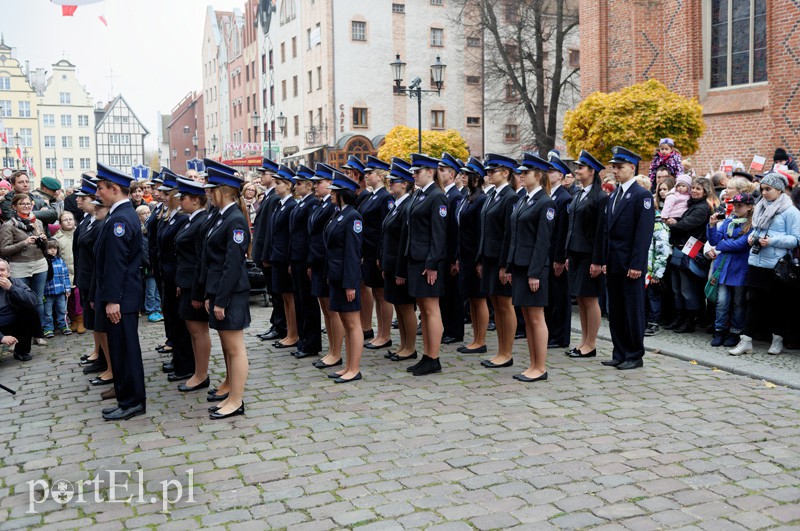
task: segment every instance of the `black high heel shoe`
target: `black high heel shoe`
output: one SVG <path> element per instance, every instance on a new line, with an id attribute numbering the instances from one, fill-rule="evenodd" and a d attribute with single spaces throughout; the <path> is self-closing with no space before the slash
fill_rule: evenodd
<path id="1" fill-rule="evenodd" d="M 223 419 L 239 415 L 243 415 L 245 412 L 245 406 L 243 401 L 241 405 L 238 409 L 226 414 L 219 413 L 219 410 L 210 413 L 209 416 L 210 419 L 215 420 Z"/>

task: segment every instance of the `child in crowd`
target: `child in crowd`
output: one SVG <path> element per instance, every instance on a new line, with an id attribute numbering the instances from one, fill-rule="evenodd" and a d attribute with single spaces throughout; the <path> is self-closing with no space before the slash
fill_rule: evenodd
<path id="1" fill-rule="evenodd" d="M 74 215 L 71 212 L 64 210 L 59 217 L 60 229 L 52 236 L 58 241 L 59 247 L 59 252 L 61 257 L 67 265 L 69 271 L 71 295 L 68 300 L 67 313 L 72 331 L 81 334 L 86 332 L 83 322 L 83 316 L 82 307 L 75 292 L 78 288 L 74 286 L 74 270 L 73 239 L 76 226 Z"/>
<path id="2" fill-rule="evenodd" d="M 676 220 L 681 218 L 687 209 L 689 200 L 692 180 L 688 175 L 680 174 L 676 180 L 675 188 L 667 194 L 661 214 L 662 219 L 666 220 L 671 218 Z"/>
<path id="3" fill-rule="evenodd" d="M 706 254 L 715 259 L 711 269 L 712 274 L 720 268 L 716 307 L 715 333 L 710 345 L 716 347 L 721 346 L 732 347 L 738 344 L 745 319 L 745 300 L 746 290 L 745 281 L 747 273 L 750 248 L 748 237 L 752 229 L 752 219 L 754 200 L 752 194 L 739 192 L 730 199 L 734 214 L 723 221 L 721 215 L 717 213 L 711 215 L 707 229 L 708 242 L 713 248 Z"/>
<path id="4" fill-rule="evenodd" d="M 673 140 L 669 138 L 665 138 L 660 140 L 658 149 L 655 153 L 650 166 L 649 177 L 653 187 L 655 186 L 656 171 L 660 166 L 665 166 L 671 170 L 672 175 L 680 175 L 688 172 L 684 170 L 679 152 L 675 150 L 675 145 Z"/>
<path id="5" fill-rule="evenodd" d="M 141 267 L 142 279 L 144 286 L 144 309 L 150 322 L 158 322 L 164 320 L 161 311 L 161 301 L 155 278 L 149 262 L 149 242 L 148 242 L 146 221 L 150 215 L 151 211 L 148 205 L 140 205 L 135 210 L 140 219 L 142 234 L 142 256 Z"/>
<path id="6" fill-rule="evenodd" d="M 47 244 L 48 260 L 52 263 L 53 277 L 46 282 L 44 292 L 44 316 L 43 329 L 45 338 L 54 338 L 54 330 L 58 329 L 65 335 L 71 335 L 72 331 L 67 324 L 66 313 L 67 300 L 70 294 L 71 285 L 68 267 L 59 254 L 59 242 L 54 239 L 48 239 Z"/>
<path id="7" fill-rule="evenodd" d="M 662 280 L 666 270 L 667 263 L 672 251 L 669 241 L 669 230 L 662 220 L 656 203 L 651 207 L 656 209 L 654 231 L 648 253 L 648 265 L 645 281 L 647 300 L 647 325 L 644 336 L 653 336 L 660 332 L 660 327 L 658 323 L 661 317 L 661 303 L 663 287 Z M 650 191 L 650 179 L 646 176 L 636 176 L 637 184 Z"/>
<path id="8" fill-rule="evenodd" d="M 674 188 L 675 182 L 674 177 L 666 177 L 658 186 L 655 195 L 656 207 L 659 212 L 663 209 L 665 202 L 666 198 L 671 190 Z"/>

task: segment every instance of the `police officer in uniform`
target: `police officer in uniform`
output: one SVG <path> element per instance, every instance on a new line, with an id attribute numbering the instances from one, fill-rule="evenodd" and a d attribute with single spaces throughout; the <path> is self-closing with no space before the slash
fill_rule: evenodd
<path id="1" fill-rule="evenodd" d="M 320 207 L 320 203 L 313 193 L 314 171 L 302 164 L 297 167 L 295 178 L 295 191 L 299 199 L 289 218 L 290 241 L 289 250 L 297 326 L 299 337 L 297 348 L 291 355 L 299 359 L 312 356 L 318 356 L 321 350 L 320 308 L 316 297 L 311 293 L 311 279 L 308 273 L 309 238 L 309 219 L 314 210 Z"/>
<path id="2" fill-rule="evenodd" d="M 357 156 L 350 155 L 347 162 L 342 167 L 343 173 L 353 181 L 357 182 L 359 186 L 357 193 L 356 207 L 360 206 L 362 202 L 370 198 L 371 194 L 370 190 L 368 190 L 364 176 L 365 165 Z M 372 298 L 372 294 L 370 290 L 363 288 L 361 290 L 361 318 L 362 328 L 364 332 L 364 340 L 370 340 L 375 338 L 372 328 L 372 315 L 374 302 Z"/>
<path id="3" fill-rule="evenodd" d="M 334 202 L 339 209 L 326 226 L 324 232 L 324 239 L 327 250 L 327 271 L 329 287 L 330 311 L 338 313 L 344 328 L 346 359 L 345 368 L 327 375 L 339 384 L 361 380 L 360 364 L 364 341 L 360 315 L 360 300 L 361 260 L 363 221 L 356 207 L 358 184 L 339 172 L 334 170 L 331 188 Z"/>
<path id="4" fill-rule="evenodd" d="M 447 260 L 444 278 L 444 296 L 439 299 L 441 313 L 443 321 L 443 336 L 442 343 L 449 344 L 463 341 L 464 331 L 464 305 L 459 286 L 458 270 L 456 264 L 456 258 L 458 242 L 458 226 L 454 215 L 463 197 L 457 185 L 457 180 L 460 180 L 461 165 L 457 159 L 448 153 L 444 152 L 440 161 L 438 171 L 442 187 L 447 197 L 448 216 L 447 239 Z"/>
<path id="5" fill-rule="evenodd" d="M 550 186 L 550 196 L 555 204 L 555 216 L 550 251 L 550 259 L 551 265 L 548 276 L 548 284 L 549 300 L 544 312 L 548 330 L 548 348 L 564 348 L 569 346 L 571 331 L 571 316 L 572 308 L 569 287 L 568 274 L 565 269 L 566 257 L 566 241 L 569 224 L 567 208 L 572 200 L 572 195 L 563 185 L 563 177 L 571 171 L 561 159 L 556 151 L 550 151 L 548 155 L 548 161 L 552 167 L 548 171 Z"/>
<path id="6" fill-rule="evenodd" d="M 606 210 L 606 268 L 609 314 L 609 324 L 613 345 L 612 359 L 601 363 L 622 370 L 636 369 L 643 366 L 645 318 L 645 275 L 647 267 L 648 253 L 654 229 L 655 211 L 652 192 L 636 184 L 635 178 L 640 156 L 623 147 L 616 146 L 612 149 L 613 157 L 610 162 L 619 185 L 609 198 Z"/>
<path id="7" fill-rule="evenodd" d="M 287 333 L 285 337 L 272 343 L 274 348 L 296 348 L 299 339 L 295 309 L 295 300 L 291 275 L 289 270 L 290 262 L 290 216 L 297 203 L 292 194 L 292 189 L 294 182 L 294 172 L 285 165 L 280 165 L 278 172 L 275 176 L 276 184 L 276 190 L 279 200 L 271 216 L 268 229 L 270 233 L 269 246 L 264 248 L 270 252 L 266 261 L 272 268 L 272 290 L 281 296 L 287 323 Z"/>
<path id="8" fill-rule="evenodd" d="M 512 276 L 513 304 L 522 308 L 531 365 L 524 371 L 513 376 L 519 381 L 532 382 L 547 380 L 546 360 L 548 337 L 548 331 L 543 310 L 548 304 L 548 279 L 550 267 L 549 255 L 556 211 L 554 202 L 549 195 L 550 187 L 548 172 L 553 166 L 536 155 L 525 153 L 518 169 L 521 173 L 521 180 L 526 194 L 515 206 L 511 221 L 511 239 L 506 270 Z"/>
<path id="9" fill-rule="evenodd" d="M 142 246 L 141 224 L 128 197 L 131 177 L 98 163 L 98 195 L 105 205 L 110 206 L 109 214 L 100 232 L 95 246 L 96 264 L 96 281 L 95 308 L 97 320 L 107 332 L 112 369 L 118 407 L 103 409 L 103 418 L 107 420 L 125 420 L 146 413 L 146 397 L 142 359 L 138 333 L 138 311 L 144 298 L 140 273 Z"/>

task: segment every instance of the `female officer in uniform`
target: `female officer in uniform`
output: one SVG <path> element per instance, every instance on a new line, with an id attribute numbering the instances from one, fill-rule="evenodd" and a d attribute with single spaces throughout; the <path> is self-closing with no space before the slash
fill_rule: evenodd
<path id="1" fill-rule="evenodd" d="M 488 306 L 486 300 L 487 292 L 481 288 L 481 280 L 476 271 L 476 259 L 480 233 L 481 213 L 487 198 L 483 190 L 483 186 L 486 173 L 482 163 L 476 157 L 471 157 L 461 171 L 467 178 L 468 195 L 461 201 L 455 214 L 458 231 L 457 266 L 459 271 L 460 291 L 469 301 L 471 322 L 473 331 L 473 339 L 470 344 L 458 347 L 458 351 L 464 353 L 486 353 L 486 335 L 489 317 Z"/>
<path id="2" fill-rule="evenodd" d="M 391 346 L 392 342 L 390 337 L 392 316 L 392 305 L 384 301 L 384 283 L 378 263 L 380 247 L 379 245 L 383 221 L 386 216 L 393 201 L 390 194 L 384 185 L 384 181 L 388 173 L 389 165 L 373 156 L 368 156 L 364 172 L 366 184 L 372 190 L 370 194 L 358 207 L 363 219 L 364 229 L 362 234 L 363 246 L 362 276 L 364 287 L 370 289 L 377 316 L 377 335 L 373 340 L 365 344 L 365 348 L 376 350 Z M 371 313 L 365 316 L 362 308 L 362 323 L 366 320 L 371 321 Z"/>
<path id="3" fill-rule="evenodd" d="M 157 243 L 159 251 L 159 259 L 160 275 L 163 289 L 162 310 L 167 328 L 167 335 L 173 342 L 172 357 L 173 371 L 166 376 L 170 383 L 190 378 L 194 372 L 194 357 L 190 335 L 185 321 L 178 316 L 178 297 L 176 279 L 177 262 L 175 244 L 175 238 L 188 219 L 187 215 L 179 211 L 179 199 L 176 195 L 177 191 L 177 176 L 171 172 L 163 173 L 164 183 L 157 189 L 165 194 L 165 208 L 162 214 L 157 236 Z"/>
<path id="4" fill-rule="evenodd" d="M 530 367 L 521 373 L 514 375 L 515 379 L 525 382 L 533 382 L 547 379 L 546 363 L 548 331 L 544 316 L 544 308 L 548 302 L 549 253 L 555 216 L 555 204 L 549 195 L 550 184 L 547 172 L 552 166 L 546 161 L 536 156 L 525 153 L 519 169 L 526 194 L 516 205 L 511 220 L 511 238 L 507 269 L 511 273 L 513 305 L 521 307 L 525 323 L 530 360 Z"/>
<path id="5" fill-rule="evenodd" d="M 329 302 L 329 289 L 325 271 L 326 267 L 326 250 L 324 240 L 324 229 L 338 208 L 333 204 L 330 187 L 333 177 L 333 168 L 325 164 L 318 163 L 312 180 L 316 182 L 315 189 L 316 198 L 320 201 L 320 206 L 311 213 L 308 224 L 309 238 L 308 271 L 311 281 L 311 294 L 318 299 L 323 316 L 328 339 L 328 351 L 324 357 L 313 362 L 314 366 L 319 369 L 342 365 L 341 349 L 344 336 L 344 329 L 338 313 L 330 311 Z"/>
<path id="6" fill-rule="evenodd" d="M 271 242 L 269 258 L 268 262 L 272 270 L 272 283 L 274 292 L 281 295 L 285 311 L 287 326 L 287 334 L 283 339 L 273 342 L 273 348 L 291 348 L 296 347 L 299 339 L 297 324 L 292 280 L 289 271 L 290 247 L 290 216 L 297 203 L 292 194 L 292 186 L 294 182 L 294 173 L 286 166 L 280 165 L 278 172 L 274 177 L 276 193 L 280 199 L 271 216 L 268 229 L 271 233 Z"/>
<path id="7" fill-rule="evenodd" d="M 480 362 L 487 368 L 507 367 L 513 365 L 512 348 L 517 326 L 517 320 L 512 301 L 512 287 L 506 274 L 505 264 L 507 260 L 511 233 L 510 219 L 513 209 L 519 197 L 514 191 L 517 162 L 513 159 L 501 155 L 487 154 L 485 164 L 490 183 L 495 187 L 491 196 L 487 199 L 481 212 L 481 221 L 480 236 L 477 255 L 477 271 L 481 278 L 481 288 L 489 294 L 493 307 L 498 340 L 498 352 L 493 358 Z"/>
<path id="8" fill-rule="evenodd" d="M 248 372 L 248 363 L 243 331 L 250 323 L 249 298 L 249 283 L 246 266 L 246 256 L 250 240 L 249 224 L 246 215 L 246 210 L 240 196 L 240 189 L 243 181 L 232 168 L 213 161 L 207 161 L 208 171 L 208 187 L 212 188 L 213 201 L 219 212 L 206 237 L 204 262 L 205 306 L 209 316 L 209 326 L 218 331 L 223 351 L 227 358 L 229 392 L 219 405 L 209 408 L 211 419 L 221 419 L 245 413 L 243 394 Z"/>
<path id="9" fill-rule="evenodd" d="M 423 154 L 414 153 L 412 157 L 412 165 L 410 169 L 413 173 L 415 182 L 419 189 L 413 197 L 408 208 L 408 220 L 406 224 L 407 238 L 405 257 L 396 276 L 408 283 L 409 295 L 415 297 L 421 313 L 421 326 L 424 354 L 420 362 L 406 369 L 414 375 L 418 376 L 441 372 L 439 353 L 443 331 L 443 326 L 439 304 L 439 299 L 444 293 L 444 280 L 446 256 L 447 199 L 438 182 L 438 160 Z"/>
<path id="10" fill-rule="evenodd" d="M 596 356 L 596 342 L 601 320 L 601 312 L 598 299 L 605 288 L 602 267 L 604 260 L 604 220 L 608 196 L 601 188 L 601 180 L 599 174 L 605 167 L 584 149 L 576 162 L 577 166 L 575 174 L 582 187 L 574 196 L 568 208 L 569 222 L 566 245 L 567 253 L 567 267 L 572 294 L 578 301 L 582 337 L 578 345 L 566 352 L 568 356 L 575 358 Z"/>
<path id="11" fill-rule="evenodd" d="M 327 375 L 337 383 L 347 383 L 361 379 L 360 362 L 363 349 L 363 334 L 360 317 L 360 296 L 361 258 L 363 223 L 360 213 L 355 208 L 357 184 L 339 172 L 334 170 L 331 188 L 334 202 L 340 211 L 333 216 L 324 231 L 324 239 L 327 250 L 327 273 L 329 285 L 330 311 L 338 313 L 344 328 L 346 359 L 345 368 Z"/>
<path id="12" fill-rule="evenodd" d="M 382 224 L 380 251 L 380 267 L 383 273 L 385 299 L 387 304 L 393 304 L 397 313 L 400 344 L 396 351 L 387 351 L 384 357 L 393 361 L 403 361 L 417 358 L 416 345 L 416 316 L 414 310 L 414 299 L 408 293 L 407 284 L 398 285 L 396 277 L 399 259 L 405 260 L 404 253 L 406 245 L 400 236 L 407 221 L 407 213 L 414 187 L 414 180 L 411 173 L 397 164 L 392 164 L 390 172 L 391 184 L 391 193 L 394 199 L 393 205 Z"/>
<path id="13" fill-rule="evenodd" d="M 175 281 L 178 297 L 178 318 L 184 321 L 191 338 L 191 349 L 194 355 L 193 374 L 187 381 L 179 384 L 178 391 L 187 392 L 210 387 L 208 370 L 211 346 L 208 322 L 209 316 L 204 306 L 204 295 L 200 278 L 200 264 L 202 256 L 202 227 L 207 218 L 207 212 L 205 208 L 207 201 L 206 192 L 201 182 L 193 180 L 179 178 L 177 181 L 180 209 L 189 217 L 175 238 L 176 268 Z"/>

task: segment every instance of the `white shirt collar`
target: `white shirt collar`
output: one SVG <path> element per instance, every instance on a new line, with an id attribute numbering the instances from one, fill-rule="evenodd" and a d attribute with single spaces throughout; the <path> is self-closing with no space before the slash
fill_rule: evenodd
<path id="1" fill-rule="evenodd" d="M 280 199 L 280 203 L 283 207 L 288 200 L 288 199 L 292 197 L 292 194 L 287 194 L 286 196 Z"/>
<path id="2" fill-rule="evenodd" d="M 114 203 L 111 207 L 109 211 L 109 215 L 120 205 L 130 201 L 127 197 L 126 199 L 121 200 Z"/>
<path id="3" fill-rule="evenodd" d="M 409 198 L 409 194 L 407 192 L 400 197 L 396 199 L 394 204 L 396 209 L 408 196 Z"/>
<path id="4" fill-rule="evenodd" d="M 584 195 L 587 195 L 590 191 L 592 188 L 593 184 L 589 184 L 589 185 L 583 188 Z"/>
<path id="5" fill-rule="evenodd" d="M 422 193 L 427 193 L 428 189 L 433 185 L 435 185 L 435 182 L 433 181 L 421 189 L 422 191 Z"/>
<path id="6" fill-rule="evenodd" d="M 221 216 L 232 206 L 237 204 L 235 201 L 227 205 L 219 211 L 220 216 Z"/>
<path id="7" fill-rule="evenodd" d="M 622 193 L 626 193 L 630 189 L 631 185 L 635 183 L 635 179 L 631 178 L 630 180 L 625 183 L 620 185 L 621 190 L 622 188 Z"/>
<path id="8" fill-rule="evenodd" d="M 550 191 L 550 196 L 552 197 L 555 193 L 558 188 L 562 186 L 561 184 L 556 184 Z"/>
<path id="9" fill-rule="evenodd" d="M 449 192 L 449 190 L 455 186 L 455 182 L 454 182 L 444 187 L 444 191 L 445 193 Z"/>
<path id="10" fill-rule="evenodd" d="M 504 183 L 495 189 L 495 191 L 498 195 L 505 187 L 509 186 L 509 183 L 508 182 Z"/>
<path id="11" fill-rule="evenodd" d="M 320 200 L 324 203 L 328 201 L 331 196 L 331 194 L 329 193 Z"/>
<path id="12" fill-rule="evenodd" d="M 190 222 L 202 212 L 206 212 L 204 208 L 201 208 L 192 213 L 189 217 L 189 220 Z"/>
<path id="13" fill-rule="evenodd" d="M 527 193 L 527 200 L 531 200 L 535 194 L 539 192 L 542 188 L 540 185 L 533 190 Z"/>
<path id="14" fill-rule="evenodd" d="M 494 189 L 494 185 L 490 184 L 487 184 L 483 189 L 484 193 L 488 193 L 487 194 Z"/>

